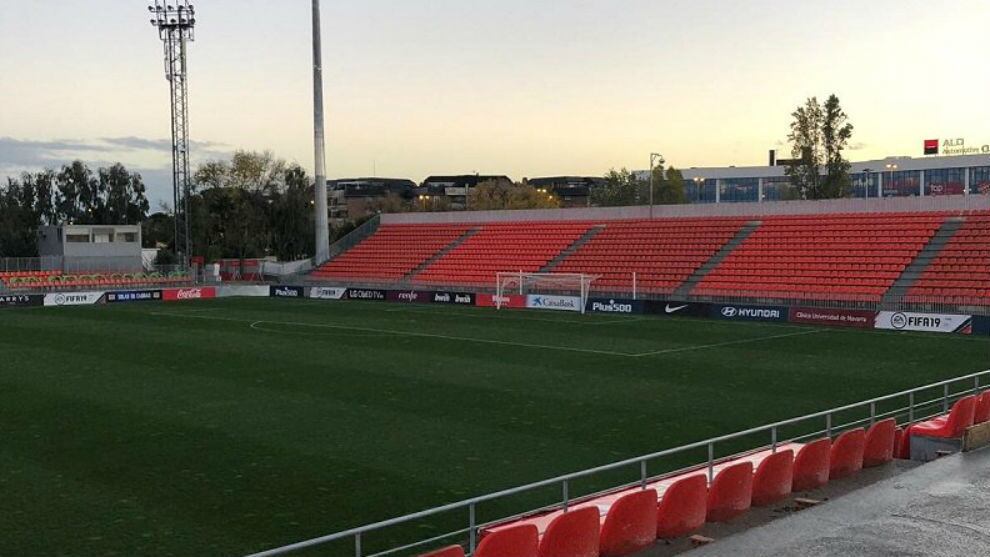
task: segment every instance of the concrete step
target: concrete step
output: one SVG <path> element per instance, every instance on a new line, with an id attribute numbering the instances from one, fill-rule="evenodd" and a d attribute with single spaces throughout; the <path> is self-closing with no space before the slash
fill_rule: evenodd
<path id="1" fill-rule="evenodd" d="M 697 284 L 723 261 L 754 232 L 761 226 L 762 221 L 752 221 L 745 224 L 742 229 L 714 255 L 700 267 L 677 288 L 673 295 L 677 299 L 682 299 L 686 298 Z"/>
<path id="2" fill-rule="evenodd" d="M 938 256 L 955 235 L 965 222 L 965 217 L 949 217 L 935 234 L 885 294 L 882 300 L 883 304 L 892 304 L 901 300 L 910 290 L 925 271 Z"/>
<path id="3" fill-rule="evenodd" d="M 400 279 L 400 282 L 406 282 L 411 281 L 417 275 L 422 272 L 435 262 L 462 244 L 471 237 L 477 233 L 480 229 L 476 227 L 469 230 L 452 242 L 434 254 Z"/>
<path id="4" fill-rule="evenodd" d="M 544 273 L 550 272 L 571 255 L 576 252 L 589 241 L 605 229 L 605 225 L 596 225 L 589 230 L 577 240 L 561 252 L 553 259 L 544 266 L 539 272 Z"/>

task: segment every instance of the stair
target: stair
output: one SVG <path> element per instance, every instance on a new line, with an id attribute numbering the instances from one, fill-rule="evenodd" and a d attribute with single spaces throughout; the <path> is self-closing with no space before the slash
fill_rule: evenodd
<path id="1" fill-rule="evenodd" d="M 675 290 L 672 296 L 676 299 L 686 299 L 691 292 L 698 283 L 713 270 L 754 232 L 761 226 L 762 221 L 752 221 L 745 224 L 741 230 L 704 264 L 700 267 Z"/>
<path id="2" fill-rule="evenodd" d="M 950 217 L 942 225 L 929 242 L 884 295 L 881 303 L 888 304 L 900 301 L 910 290 L 928 267 L 938 256 L 949 242 L 955 235 L 965 222 L 965 217 Z"/>
<path id="3" fill-rule="evenodd" d="M 589 241 L 605 229 L 605 225 L 596 225 L 588 230 L 587 232 L 555 257 L 538 271 L 541 273 L 546 273 L 550 272 L 571 255 L 573 254 Z"/>
<path id="4" fill-rule="evenodd" d="M 435 262 L 462 244 L 477 233 L 481 229 L 476 227 L 469 230 L 463 234 L 458 238 L 437 252 L 432 256 L 420 264 L 400 279 L 400 282 L 407 282 L 417 275 L 422 272 Z"/>

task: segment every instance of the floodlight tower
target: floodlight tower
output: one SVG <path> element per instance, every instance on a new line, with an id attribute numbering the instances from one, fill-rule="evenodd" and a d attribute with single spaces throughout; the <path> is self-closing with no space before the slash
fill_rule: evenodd
<path id="1" fill-rule="evenodd" d="M 319 265 L 329 260 L 329 235 L 327 187 L 325 164 L 325 134 L 324 101 L 322 69 L 321 21 L 320 0 L 312 0 L 313 79 L 314 89 L 314 140 L 315 168 L 314 201 L 315 217 L 315 245 L 314 264 Z"/>
<path id="2" fill-rule="evenodd" d="M 188 94 L 186 47 L 188 42 L 194 41 L 195 11 L 189 0 L 155 0 L 154 4 L 148 7 L 152 17 L 151 23 L 158 31 L 164 46 L 164 57 L 166 78 L 170 85 L 173 185 L 173 198 L 175 219 L 174 248 L 184 263 L 191 255 L 191 245 L 189 213 L 190 180 Z"/>

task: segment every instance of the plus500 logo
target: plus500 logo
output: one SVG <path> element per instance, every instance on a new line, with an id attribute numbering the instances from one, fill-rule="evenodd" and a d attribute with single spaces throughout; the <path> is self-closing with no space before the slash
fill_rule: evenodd
<path id="1" fill-rule="evenodd" d="M 608 303 L 596 301 L 592 303 L 592 312 L 609 313 L 618 313 L 629 314 L 633 313 L 633 308 L 632 304 L 617 303 L 615 300 L 609 300 Z"/>

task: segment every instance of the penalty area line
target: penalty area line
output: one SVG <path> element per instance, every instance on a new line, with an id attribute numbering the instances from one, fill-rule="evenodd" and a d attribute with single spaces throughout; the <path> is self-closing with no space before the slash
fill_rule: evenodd
<path id="1" fill-rule="evenodd" d="M 816 329 L 798 332 L 776 335 L 747 339 L 743 339 L 705 345 L 692 346 L 647 352 L 633 355 L 633 357 L 643 357 L 668 354 L 701 350 L 731 346 L 754 343 L 771 340 L 793 337 L 824 333 L 829 331 L 822 329 Z"/>
<path id="2" fill-rule="evenodd" d="M 258 325 L 268 324 L 318 328 L 386 334 L 419 338 L 429 338 L 485 344 L 571 352 L 634 358 L 639 356 L 638 354 L 581 348 L 524 343 L 491 339 L 483 339 L 406 331 L 330 324 L 245 319 L 163 312 L 153 312 L 151 315 L 227 322 L 248 323 L 249 327 L 258 330 Z"/>

